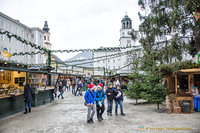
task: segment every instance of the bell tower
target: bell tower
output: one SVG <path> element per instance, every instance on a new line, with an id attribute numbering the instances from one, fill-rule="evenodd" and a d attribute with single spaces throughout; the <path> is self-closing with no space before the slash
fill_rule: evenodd
<path id="1" fill-rule="evenodd" d="M 45 20 L 44 27 L 43 26 L 43 31 L 45 31 L 44 38 L 44 43 L 45 47 L 47 50 L 51 50 L 51 46 L 52 46 L 50 42 L 50 34 L 49 30 L 50 30 L 48 26 L 47 20 Z"/>
<path id="2" fill-rule="evenodd" d="M 132 20 L 128 17 L 127 12 L 124 17 L 121 21 L 120 37 L 119 42 L 120 40 L 120 47 L 123 47 L 132 46 L 133 41 L 130 34 L 132 31 Z"/>

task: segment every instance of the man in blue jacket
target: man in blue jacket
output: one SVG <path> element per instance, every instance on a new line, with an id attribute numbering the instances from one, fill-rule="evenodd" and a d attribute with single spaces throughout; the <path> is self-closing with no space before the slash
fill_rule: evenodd
<path id="1" fill-rule="evenodd" d="M 89 90 L 87 90 L 84 97 L 86 101 L 88 109 L 87 119 L 87 123 L 93 123 L 94 121 L 93 122 L 93 117 L 95 113 L 95 107 L 94 103 L 95 105 L 96 94 L 95 89 L 95 85 L 94 84 L 90 84 L 89 86 Z"/>
<path id="2" fill-rule="evenodd" d="M 118 107 L 118 103 L 120 105 L 121 115 L 125 116 L 123 115 L 125 115 L 123 111 L 123 93 L 119 85 L 118 85 L 115 91 L 115 96 L 114 94 L 115 102 L 115 114 L 118 115 L 117 113 Z"/>
<path id="3" fill-rule="evenodd" d="M 105 109 L 104 103 L 105 97 L 106 99 L 105 94 L 102 88 L 104 86 L 101 84 L 99 84 L 97 88 L 98 88 L 96 92 L 96 103 L 97 117 L 97 118 L 100 123 L 103 119 L 102 114 L 103 114 Z"/>

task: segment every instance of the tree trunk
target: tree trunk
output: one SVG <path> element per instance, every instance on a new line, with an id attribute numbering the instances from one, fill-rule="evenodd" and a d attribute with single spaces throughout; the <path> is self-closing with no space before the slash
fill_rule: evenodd
<path id="1" fill-rule="evenodd" d="M 157 108 L 159 111 L 159 103 L 157 103 Z"/>
<path id="2" fill-rule="evenodd" d="M 138 103 L 136 98 L 136 100 L 136 106 Z"/>

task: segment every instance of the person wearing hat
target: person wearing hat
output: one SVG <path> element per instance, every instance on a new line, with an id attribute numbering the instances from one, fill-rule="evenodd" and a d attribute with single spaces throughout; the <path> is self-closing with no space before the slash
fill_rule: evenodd
<path id="1" fill-rule="evenodd" d="M 95 105 L 94 105 L 96 97 L 95 86 L 94 84 L 90 84 L 89 86 L 89 90 L 86 91 L 84 98 L 85 98 L 88 110 L 87 119 L 87 123 L 93 123 L 94 122 L 93 119 L 95 112 Z"/>
<path id="2" fill-rule="evenodd" d="M 101 84 L 99 84 L 96 91 L 96 104 L 97 118 L 100 123 L 103 119 L 102 115 L 103 115 L 105 108 L 104 103 L 105 97 L 106 99 L 105 94 L 102 88 L 103 88 L 103 85 Z"/>

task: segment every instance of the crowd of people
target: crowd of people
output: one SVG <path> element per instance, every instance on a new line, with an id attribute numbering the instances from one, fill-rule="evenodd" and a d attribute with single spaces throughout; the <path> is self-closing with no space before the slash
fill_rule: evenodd
<path id="1" fill-rule="evenodd" d="M 123 93 L 122 88 L 124 84 L 119 85 L 121 84 L 120 83 L 118 79 L 114 80 L 109 80 L 88 78 L 87 80 L 82 78 L 75 78 L 67 79 L 63 78 L 58 80 L 53 91 L 52 95 L 52 99 L 53 101 L 56 97 L 64 99 L 63 93 L 71 90 L 69 89 L 72 88 L 72 95 L 77 96 L 83 96 L 82 92 L 84 84 L 88 86 L 84 89 L 86 90 L 84 97 L 85 101 L 85 106 L 87 106 L 87 112 L 88 110 L 87 117 L 87 123 L 94 123 L 93 118 L 96 111 L 98 121 L 100 122 L 104 119 L 103 118 L 102 116 L 105 110 L 105 99 L 107 99 L 107 114 L 108 116 L 112 116 L 113 105 L 113 101 L 115 101 L 115 115 L 118 115 L 118 104 L 120 107 L 121 115 L 125 116 L 123 109 Z M 31 112 L 32 91 L 30 87 L 27 83 L 24 88 L 24 90 L 25 112 L 23 113 L 27 114 L 27 112 Z M 57 96 L 57 91 L 59 91 L 59 93 Z"/>
<path id="2" fill-rule="evenodd" d="M 105 110 L 104 100 L 107 98 L 107 114 L 108 116 L 112 116 L 113 101 L 115 101 L 115 115 L 118 115 L 118 104 L 120 107 L 121 115 L 125 116 L 123 109 L 123 92 L 121 88 L 120 89 L 120 84 L 117 84 L 116 87 L 113 87 L 113 84 L 110 83 L 104 92 L 104 87 L 102 83 L 100 83 L 97 85 L 93 84 L 93 82 L 92 82 L 88 85 L 88 89 L 85 94 L 84 98 L 86 103 L 84 104 L 86 105 L 88 109 L 87 118 L 87 123 L 94 123 L 93 118 L 96 110 L 97 114 L 97 118 L 100 123 L 103 119 L 103 117 L 102 116 Z M 96 107 L 95 105 L 96 103 Z"/>

